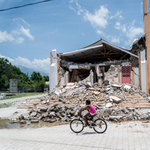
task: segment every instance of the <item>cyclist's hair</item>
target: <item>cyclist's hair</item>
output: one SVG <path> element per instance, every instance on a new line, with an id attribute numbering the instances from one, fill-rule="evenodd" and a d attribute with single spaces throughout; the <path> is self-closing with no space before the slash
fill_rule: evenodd
<path id="1" fill-rule="evenodd" d="M 86 104 L 91 104 L 91 101 L 90 100 L 86 100 Z"/>

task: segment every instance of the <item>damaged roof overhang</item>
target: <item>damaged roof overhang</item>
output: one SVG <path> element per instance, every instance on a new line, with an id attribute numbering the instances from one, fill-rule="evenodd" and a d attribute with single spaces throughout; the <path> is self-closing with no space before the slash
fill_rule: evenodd
<path id="1" fill-rule="evenodd" d="M 84 48 L 77 50 L 65 53 L 59 54 L 61 58 L 68 61 L 84 63 L 85 62 L 93 63 L 100 62 L 116 60 L 129 59 L 131 55 L 137 58 L 138 58 L 138 56 L 132 53 L 125 49 L 114 45 L 109 43 L 106 41 L 102 39 Z"/>
<path id="2" fill-rule="evenodd" d="M 134 41 L 131 49 L 131 51 L 134 47 L 135 46 L 143 45 L 145 48 L 145 40 L 146 42 L 145 35 L 146 37 L 145 32 L 142 36 Z"/>

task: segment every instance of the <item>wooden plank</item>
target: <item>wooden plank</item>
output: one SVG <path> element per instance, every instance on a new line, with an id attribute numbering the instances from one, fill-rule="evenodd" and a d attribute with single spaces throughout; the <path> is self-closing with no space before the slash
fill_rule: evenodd
<path id="1" fill-rule="evenodd" d="M 110 61 L 112 60 L 110 58 L 106 58 Z"/>
<path id="2" fill-rule="evenodd" d="M 119 54 L 123 52 L 119 52 L 115 51 L 110 45 L 111 49 L 107 48 L 107 49 L 116 53 L 120 53 Z"/>
<path id="3" fill-rule="evenodd" d="M 106 80 L 108 80 L 108 77 L 106 75 Z"/>
<path id="4" fill-rule="evenodd" d="M 126 98 L 143 98 L 140 96 L 126 96 Z"/>
<path id="5" fill-rule="evenodd" d="M 92 84 L 92 74 L 90 74 L 90 81 Z"/>
<path id="6" fill-rule="evenodd" d="M 103 42 L 104 52 L 104 57 L 106 54 L 106 46 Z"/>
<path id="7" fill-rule="evenodd" d="M 128 55 L 126 54 L 119 59 L 121 60 L 126 56 Z"/>
<path id="8" fill-rule="evenodd" d="M 79 58 L 74 54 L 72 55 L 77 58 Z"/>
<path id="9" fill-rule="evenodd" d="M 68 83 L 67 82 L 67 74 L 65 72 L 64 80 L 64 84 Z"/>
<path id="10" fill-rule="evenodd" d="M 71 81 L 72 82 L 74 82 L 74 77 L 76 70 L 74 69 L 72 74 Z"/>
<path id="11" fill-rule="evenodd" d="M 88 56 L 84 54 L 86 53 L 82 52 L 83 55 L 86 56 Z"/>
<path id="12" fill-rule="evenodd" d="M 134 85 L 135 84 L 134 79 L 134 67 L 132 67 L 132 85 Z"/>
<path id="13" fill-rule="evenodd" d="M 118 72 L 118 82 L 119 84 L 121 80 L 120 77 L 120 72 Z"/>
<path id="14" fill-rule="evenodd" d="M 112 82 L 114 82 L 114 77 L 112 77 Z"/>
<path id="15" fill-rule="evenodd" d="M 70 61 L 70 59 L 66 56 L 62 56 L 64 57 L 68 60 Z"/>
<path id="16" fill-rule="evenodd" d="M 139 60 L 139 86 L 141 90 L 141 56 L 139 52 L 138 56 L 139 56 L 138 62 Z M 147 79 L 146 81 L 148 81 Z"/>

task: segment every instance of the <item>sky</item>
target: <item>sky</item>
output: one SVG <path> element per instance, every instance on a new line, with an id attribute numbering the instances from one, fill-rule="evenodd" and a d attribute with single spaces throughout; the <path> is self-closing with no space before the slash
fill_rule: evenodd
<path id="1" fill-rule="evenodd" d="M 57 49 L 57 53 L 62 53 L 71 51 L 79 49 L 89 45 L 101 39 L 102 38 L 107 41 L 113 44 L 124 48 L 129 49 L 135 39 L 140 38 L 144 34 L 143 13 L 143 0 L 83 0 L 53 0 L 48 2 L 21 8 L 0 12 L 0 57 L 6 58 L 14 65 L 26 67 L 32 69 L 36 71 L 40 71 L 45 73 L 49 73 L 50 57 L 50 53 L 53 49 Z M 41 0 L 0 0 L 0 9 L 23 5 L 40 1 Z"/>

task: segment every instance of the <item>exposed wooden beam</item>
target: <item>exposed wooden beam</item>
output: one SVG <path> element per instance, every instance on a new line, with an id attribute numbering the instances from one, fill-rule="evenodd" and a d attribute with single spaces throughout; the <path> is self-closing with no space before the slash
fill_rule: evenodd
<path id="1" fill-rule="evenodd" d="M 94 52 L 95 52 L 92 48 L 91 50 Z"/>
<path id="2" fill-rule="evenodd" d="M 74 69 L 71 77 L 71 82 L 74 82 L 74 78 L 76 70 L 77 69 Z"/>
<path id="3" fill-rule="evenodd" d="M 84 54 L 86 53 L 82 52 L 83 55 L 86 56 L 88 56 Z"/>
<path id="4" fill-rule="evenodd" d="M 68 60 L 70 61 L 70 59 L 66 56 L 62 56 L 64 57 Z"/>
<path id="5" fill-rule="evenodd" d="M 103 42 L 104 52 L 104 57 L 106 54 L 106 46 Z"/>
<path id="6" fill-rule="evenodd" d="M 72 55 L 77 58 L 79 58 L 74 54 Z"/>
<path id="7" fill-rule="evenodd" d="M 112 60 L 110 58 L 106 58 L 110 61 Z"/>
<path id="8" fill-rule="evenodd" d="M 128 55 L 126 54 L 119 59 L 121 60 L 126 56 Z"/>

